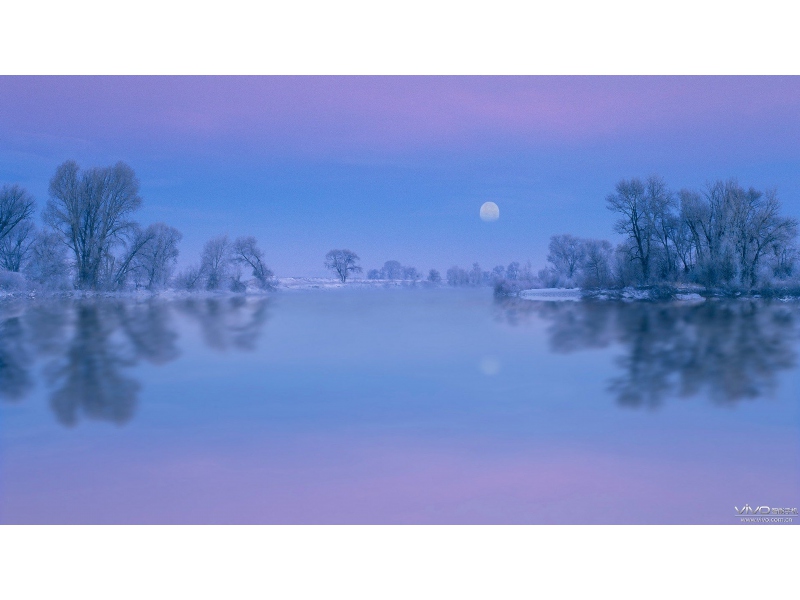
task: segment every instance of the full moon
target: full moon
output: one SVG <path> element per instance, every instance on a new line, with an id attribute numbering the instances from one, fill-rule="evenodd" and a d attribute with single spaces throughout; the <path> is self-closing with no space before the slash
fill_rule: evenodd
<path id="1" fill-rule="evenodd" d="M 490 201 L 483 203 L 480 209 L 480 217 L 483 221 L 488 222 L 495 221 L 499 219 L 499 208 L 497 204 L 493 202 Z"/>

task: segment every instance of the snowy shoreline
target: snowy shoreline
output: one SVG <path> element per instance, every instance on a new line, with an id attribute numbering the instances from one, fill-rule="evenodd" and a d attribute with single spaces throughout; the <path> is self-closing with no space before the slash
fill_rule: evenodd
<path id="1" fill-rule="evenodd" d="M 308 277 L 275 278 L 275 286 L 267 290 L 252 286 L 241 292 L 225 290 L 138 290 L 116 291 L 58 290 L 27 289 L 7 290 L 0 289 L 0 300 L 23 299 L 76 299 L 109 298 L 144 300 L 155 298 L 166 300 L 205 298 L 234 298 L 267 297 L 279 292 L 322 291 L 364 289 L 461 289 L 446 284 L 414 280 L 353 279 L 343 283 L 337 278 Z M 701 303 L 711 298 L 726 299 L 777 299 L 785 301 L 800 299 L 800 290 L 790 289 L 754 290 L 749 293 L 729 290 L 707 290 L 698 286 L 684 286 L 677 288 L 665 286 L 652 286 L 643 288 L 601 289 L 586 290 L 579 288 L 530 288 L 507 294 L 496 294 L 497 297 L 506 297 L 539 302 L 616 301 L 630 302 L 641 301 L 666 301 L 686 303 Z"/>

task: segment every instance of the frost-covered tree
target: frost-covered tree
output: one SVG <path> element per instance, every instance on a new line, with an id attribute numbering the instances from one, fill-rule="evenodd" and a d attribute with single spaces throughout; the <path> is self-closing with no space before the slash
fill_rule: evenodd
<path id="1" fill-rule="evenodd" d="M 35 228 L 32 220 L 27 219 L 20 222 L 3 236 L 0 240 L 0 268 L 13 272 L 19 272 L 27 261 L 30 255 L 31 249 L 35 239 Z"/>
<path id="2" fill-rule="evenodd" d="M 463 269 L 457 266 L 453 266 L 447 270 L 446 277 L 448 284 L 452 286 L 464 286 L 470 284 L 470 273 Z"/>
<path id="3" fill-rule="evenodd" d="M 590 240 L 583 240 L 583 254 L 580 266 L 580 281 L 581 287 L 605 287 L 611 284 L 612 280 L 611 264 L 613 256 L 613 248 L 610 242 L 603 240 L 588 239 Z"/>
<path id="4" fill-rule="evenodd" d="M 122 259 L 116 256 L 117 250 L 129 248 L 138 231 L 136 225 L 131 219 L 132 214 L 141 206 L 142 200 L 139 194 L 139 182 L 131 168 L 122 161 L 111 167 L 97 167 L 81 171 L 77 163 L 73 161 L 67 161 L 58 167 L 50 182 L 49 191 L 50 197 L 44 215 L 45 222 L 57 232 L 73 254 L 78 287 L 82 289 L 95 289 L 104 284 L 103 277 L 119 272 L 117 265 Z"/>
<path id="5" fill-rule="evenodd" d="M 430 269 L 427 279 L 428 282 L 437 284 L 441 282 L 442 278 L 438 270 L 434 269 Z"/>
<path id="6" fill-rule="evenodd" d="M 221 288 L 224 284 L 230 273 L 232 258 L 231 252 L 232 248 L 227 235 L 223 235 L 210 239 L 204 246 L 201 257 L 201 263 L 200 270 L 205 282 L 205 286 L 207 290 L 216 290 Z"/>
<path id="7" fill-rule="evenodd" d="M 262 289 L 269 289 L 274 286 L 273 279 L 273 272 L 268 268 L 264 262 L 264 253 L 258 246 L 255 237 L 250 236 L 246 237 L 240 237 L 235 240 L 232 247 L 232 255 L 234 263 L 249 268 L 258 285 Z"/>
<path id="8" fill-rule="evenodd" d="M 178 289 L 193 291 L 200 289 L 202 286 L 202 271 L 197 265 L 193 265 L 184 269 L 177 274 L 175 278 L 175 284 Z"/>
<path id="9" fill-rule="evenodd" d="M 630 180 L 623 180 L 618 183 L 614 194 L 609 195 L 606 199 L 607 208 L 621 215 L 615 225 L 615 232 L 625 235 L 629 255 L 640 264 L 641 278 L 645 281 L 649 280 L 653 239 L 653 221 L 650 211 L 647 189 L 644 183 L 636 177 Z"/>
<path id="10" fill-rule="evenodd" d="M 555 235 L 550 238 L 548 260 L 558 274 L 571 281 L 575 276 L 584 254 L 584 249 L 582 240 L 574 236 L 567 234 Z"/>
<path id="11" fill-rule="evenodd" d="M 357 254 L 347 249 L 335 249 L 329 251 L 326 255 L 324 265 L 327 268 L 336 272 L 342 283 L 353 273 L 358 273 L 362 272 L 362 268 L 357 263 L 360 259 Z"/>
<path id="12" fill-rule="evenodd" d="M 390 260 L 385 262 L 381 271 L 382 273 L 382 278 L 392 280 L 403 279 L 403 267 L 399 261 L 394 260 Z"/>
<path id="13" fill-rule="evenodd" d="M 0 190 L 0 242 L 20 224 L 30 219 L 33 215 L 35 204 L 35 200 L 28 192 L 18 185 L 4 185 Z"/>
<path id="14" fill-rule="evenodd" d="M 157 223 L 149 226 L 141 234 L 142 243 L 132 259 L 131 269 L 137 286 L 142 286 L 148 289 L 157 289 L 165 286 L 171 276 L 179 255 L 178 245 L 183 236 L 178 230 L 163 223 Z"/>
<path id="15" fill-rule="evenodd" d="M 26 274 L 29 279 L 47 288 L 54 289 L 63 289 L 69 287 L 70 271 L 67 258 L 67 247 L 63 244 L 59 235 L 53 232 L 43 231 L 36 235 L 30 250 L 30 256 L 26 269 Z"/>
<path id="16" fill-rule="evenodd" d="M 520 271 L 520 264 L 517 262 L 513 262 L 508 265 L 506 272 L 506 278 L 512 281 L 516 281 L 518 279 Z"/>

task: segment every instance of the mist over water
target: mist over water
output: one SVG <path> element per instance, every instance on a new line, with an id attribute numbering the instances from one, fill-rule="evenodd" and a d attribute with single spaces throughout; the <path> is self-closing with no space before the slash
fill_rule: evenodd
<path id="1" fill-rule="evenodd" d="M 15 523 L 733 523 L 733 505 L 766 503 L 794 507 L 800 498 L 799 304 L 756 299 L 697 303 L 545 302 L 493 299 L 488 289 L 418 289 L 287 292 L 265 297 L 198 297 L 138 300 L 116 298 L 21 300 L 0 303 L 0 522 Z"/>

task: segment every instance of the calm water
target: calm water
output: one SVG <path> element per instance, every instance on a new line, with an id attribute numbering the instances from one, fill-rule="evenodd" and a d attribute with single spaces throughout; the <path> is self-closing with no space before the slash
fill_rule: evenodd
<path id="1" fill-rule="evenodd" d="M 187 301 L 29 301 L 0 304 L 0 523 L 740 523 L 733 506 L 800 506 L 800 304 L 762 301 L 708 302 L 701 305 L 494 301 L 489 290 L 410 290 L 287 291 L 266 299 L 198 299 Z"/>

